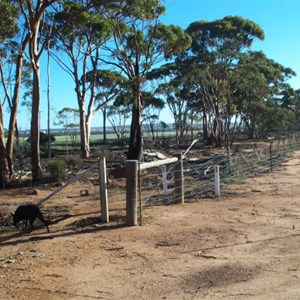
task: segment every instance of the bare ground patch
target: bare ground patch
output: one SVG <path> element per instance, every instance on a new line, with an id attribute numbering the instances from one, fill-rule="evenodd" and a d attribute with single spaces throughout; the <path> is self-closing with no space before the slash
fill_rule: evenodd
<path id="1" fill-rule="evenodd" d="M 207 199 L 182 205 L 154 206 L 145 209 L 143 227 L 125 227 L 124 203 L 112 205 L 110 210 L 111 224 L 101 224 L 99 206 L 95 191 L 84 197 L 77 197 L 81 191 L 90 188 L 88 184 L 75 183 L 68 192 L 62 192 L 59 197 L 44 204 L 41 209 L 50 222 L 50 233 L 37 223 L 37 230 L 24 233 L 12 227 L 9 215 L 20 202 L 34 202 L 47 194 L 50 190 L 42 189 L 35 194 L 26 189 L 0 191 L 0 299 L 203 299 L 216 299 L 220 298 L 239 299 L 298 299 L 300 292 L 299 286 L 300 278 L 300 204 L 299 200 L 300 186 L 300 153 L 296 152 L 291 159 L 271 173 L 245 180 L 243 184 L 226 186 L 228 194 L 220 199 Z"/>

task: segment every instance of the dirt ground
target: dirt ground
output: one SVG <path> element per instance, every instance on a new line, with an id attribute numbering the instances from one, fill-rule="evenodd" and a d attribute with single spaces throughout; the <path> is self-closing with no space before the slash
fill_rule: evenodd
<path id="1" fill-rule="evenodd" d="M 62 192 L 56 199 L 44 203 L 42 209 L 50 220 L 50 233 L 42 226 L 31 232 L 23 233 L 11 227 L 3 226 L 0 232 L 0 299 L 187 299 L 300 299 L 300 152 L 296 152 L 286 162 L 271 173 L 246 180 L 239 184 L 226 186 L 227 193 L 219 199 L 208 199 L 182 205 L 175 205 L 151 207 L 144 210 L 144 226 L 124 227 L 124 210 L 111 207 L 110 214 L 112 222 L 108 225 L 99 223 L 99 202 L 92 197 L 78 197 L 70 198 L 70 190 Z M 35 195 L 24 188 L 16 190 L 2 190 L 0 196 L 0 208 L 3 216 L 24 200 L 35 202 L 50 192 L 42 189 Z M 72 185 L 71 191 L 75 195 L 79 195 L 81 190 L 89 187 L 79 183 Z"/>

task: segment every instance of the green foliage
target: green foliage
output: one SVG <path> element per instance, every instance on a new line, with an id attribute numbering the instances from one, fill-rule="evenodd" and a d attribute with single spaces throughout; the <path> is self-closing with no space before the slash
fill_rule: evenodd
<path id="1" fill-rule="evenodd" d="M 46 134 L 42 132 L 40 132 L 40 145 L 42 146 L 46 145 L 49 141 L 49 137 L 48 134 Z M 51 143 L 55 142 L 55 136 L 51 135 L 50 136 L 50 141 Z"/>
<path id="2" fill-rule="evenodd" d="M 9 0 L 0 0 L 0 41 L 4 40 L 4 39 L 13 37 L 18 31 L 18 26 L 17 21 L 18 11 L 16 7 L 14 6 L 13 1 Z"/>
<path id="3" fill-rule="evenodd" d="M 256 112 L 258 116 L 257 117 L 257 138 L 267 138 L 271 134 L 282 134 L 286 132 L 290 125 L 294 123 L 295 119 L 295 115 L 294 112 L 288 109 L 281 108 L 277 106 L 273 106 L 265 105 L 264 108 Z"/>
<path id="4" fill-rule="evenodd" d="M 96 79 L 96 83 L 99 88 L 104 87 L 108 88 L 112 86 L 116 87 L 115 86 L 123 84 L 126 80 L 119 72 L 108 70 L 102 69 L 98 69 L 95 75 Z M 87 82 L 91 82 L 93 78 L 93 76 L 92 72 L 89 72 L 85 74 Z"/>
<path id="5" fill-rule="evenodd" d="M 161 15 L 165 12 L 165 7 L 160 3 L 163 1 L 157 0 L 127 0 L 125 5 L 122 9 L 122 15 L 126 17 L 130 17 L 145 21 L 148 20 L 152 20 L 159 17 Z"/>
<path id="6" fill-rule="evenodd" d="M 203 52 L 213 50 L 229 52 L 233 54 L 240 52 L 243 48 L 251 46 L 254 39 L 257 38 L 263 41 L 264 37 L 264 31 L 255 23 L 253 21 L 236 16 L 227 16 L 227 17 L 210 22 L 206 21 L 198 21 L 191 23 L 187 29 L 187 32 L 192 36 L 193 40 L 192 50 L 195 53 Z"/>
<path id="7" fill-rule="evenodd" d="M 104 41 L 109 39 L 112 35 L 114 30 L 115 24 L 115 19 L 108 16 L 104 13 L 105 7 L 101 8 L 100 11 L 90 8 L 83 4 L 70 2 L 66 2 L 62 11 L 57 13 L 55 17 L 56 26 L 61 26 L 62 28 L 60 31 L 59 35 L 61 35 L 65 41 L 69 41 L 69 43 L 74 43 L 76 37 L 79 39 L 81 44 L 83 45 L 85 40 L 86 41 L 92 42 L 92 39 L 95 44 L 100 44 Z M 66 20 L 70 20 L 66 23 Z"/>
<path id="8" fill-rule="evenodd" d="M 104 146 L 99 147 L 98 145 L 95 150 L 95 156 L 101 158 L 105 157 L 108 158 L 111 154 L 112 146 L 108 147 Z"/>
<path id="9" fill-rule="evenodd" d="M 79 126 L 79 111 L 80 110 L 67 107 L 65 107 L 57 113 L 56 120 L 54 124 L 55 125 L 61 125 L 66 129 L 70 129 L 75 128 Z"/>
<path id="10" fill-rule="evenodd" d="M 67 167 L 72 169 L 77 167 L 81 165 L 81 161 L 80 157 L 76 156 L 71 156 L 66 159 L 66 163 Z"/>
<path id="11" fill-rule="evenodd" d="M 235 91 L 232 95 L 233 102 L 243 121 L 248 129 L 248 136 L 251 138 L 259 137 L 264 138 L 271 133 L 276 134 L 293 127 L 296 121 L 295 117 L 297 102 L 300 100 L 294 90 L 285 81 L 295 74 L 291 69 L 286 68 L 270 59 L 269 59 L 261 52 L 248 52 L 243 55 L 240 60 L 237 69 L 231 72 L 229 80 L 231 85 L 231 89 Z"/>
<path id="12" fill-rule="evenodd" d="M 65 180 L 66 169 L 67 165 L 66 161 L 61 159 L 54 159 L 48 162 L 47 169 L 50 174 L 51 178 L 51 179 L 56 181 L 61 182 Z"/>
<path id="13" fill-rule="evenodd" d="M 153 28 L 153 34 L 154 38 L 153 40 L 154 44 L 155 52 L 159 52 L 163 53 L 165 58 L 168 59 L 175 55 L 177 55 L 191 46 L 192 41 L 191 37 L 178 26 L 172 25 L 167 26 L 162 24 L 158 24 L 157 26 Z"/>
<path id="14" fill-rule="evenodd" d="M 48 134 L 43 133 L 45 132 L 40 132 L 40 144 L 41 146 L 45 146 L 48 142 L 49 141 Z M 55 136 L 51 135 L 50 134 L 50 139 L 51 143 L 55 142 Z M 29 143 L 31 142 L 31 138 L 30 136 L 27 140 L 28 144 Z"/>
<path id="15" fill-rule="evenodd" d="M 144 108 L 150 107 L 156 109 L 160 110 L 164 108 L 165 104 L 163 100 L 154 96 L 153 93 L 144 93 L 143 96 L 143 100 Z"/>

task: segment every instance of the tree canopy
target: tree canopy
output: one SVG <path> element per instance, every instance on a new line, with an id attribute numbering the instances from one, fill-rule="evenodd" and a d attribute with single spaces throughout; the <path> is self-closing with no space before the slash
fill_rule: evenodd
<path id="1" fill-rule="evenodd" d="M 246 133 L 250 138 L 261 138 L 287 130 L 299 129 L 299 93 L 288 84 L 288 79 L 296 75 L 292 70 L 268 58 L 264 53 L 252 51 L 253 40 L 264 40 L 264 30 L 253 21 L 237 16 L 229 16 L 212 21 L 199 20 L 192 23 L 185 30 L 176 25 L 165 25 L 159 19 L 165 11 L 164 0 L 123 0 L 119 1 L 81 0 L 64 1 L 57 0 L 19 1 L 0 0 L 0 101 L 0 164 L 6 181 L 13 175 L 14 145 L 15 135 L 18 139 L 18 123 L 19 99 L 22 94 L 29 102 L 31 125 L 31 156 L 33 181 L 40 180 L 42 173 L 39 149 L 40 139 L 39 116 L 41 101 L 41 72 L 45 67 L 41 59 L 46 50 L 51 57 L 74 82 L 75 99 L 62 99 L 66 110 L 78 113 L 80 133 L 81 157 L 88 157 L 91 120 L 100 109 L 104 119 L 108 118 L 115 128 L 121 128 L 125 119 L 130 118 L 130 128 L 127 158 L 143 160 L 143 129 L 147 121 L 154 140 L 154 122 L 158 123 L 160 111 L 166 106 L 172 113 L 178 145 L 193 126 L 194 120 L 202 121 L 203 141 L 219 146 L 229 145 L 229 138 L 240 132 Z M 8 140 L 4 140 L 4 117 L 3 112 L 7 108 L 9 112 Z M 122 127 L 119 137 L 123 139 L 126 135 Z"/>

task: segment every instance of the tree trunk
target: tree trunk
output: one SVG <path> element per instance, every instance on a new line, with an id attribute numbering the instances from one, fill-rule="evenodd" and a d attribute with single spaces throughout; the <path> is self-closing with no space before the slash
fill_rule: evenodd
<path id="1" fill-rule="evenodd" d="M 6 157 L 6 153 L 5 140 L 4 133 L 3 118 L 2 103 L 0 103 L 0 185 L 1 183 L 0 188 L 2 188 L 6 182 L 7 182 L 9 177 L 8 174 L 8 165 Z"/>
<path id="2" fill-rule="evenodd" d="M 79 103 L 80 124 L 80 138 L 81 156 L 83 158 L 88 158 L 89 156 L 89 146 L 87 143 L 87 128 L 85 122 L 86 122 L 85 115 L 84 104 L 81 102 L 83 101 L 78 101 Z"/>
<path id="3" fill-rule="evenodd" d="M 192 114 L 191 119 L 191 143 L 194 139 L 194 117 Z"/>
<path id="4" fill-rule="evenodd" d="M 91 126 L 92 114 L 94 113 L 90 112 L 86 117 L 85 125 L 86 127 L 86 147 L 88 151 L 88 155 L 87 157 L 91 156 L 90 155 L 90 144 L 91 130 Z"/>
<path id="5" fill-rule="evenodd" d="M 103 143 L 105 144 L 107 141 L 106 124 L 107 122 L 107 109 L 105 106 L 102 110 L 103 116 Z"/>
<path id="6" fill-rule="evenodd" d="M 216 146 L 219 147 L 223 144 L 221 143 L 222 129 L 222 122 L 220 112 L 220 104 L 219 106 L 220 101 L 218 100 L 216 100 L 216 102 L 214 106 L 214 114 L 213 129 L 213 133 L 212 131 L 216 144 Z"/>
<path id="7" fill-rule="evenodd" d="M 42 175 L 42 171 L 40 163 L 40 132 L 39 123 L 40 93 L 40 71 L 38 63 L 35 63 L 33 70 L 33 87 L 32 104 L 32 108 L 31 131 L 31 154 L 32 174 L 32 178 L 34 182 L 39 181 Z"/>
<path id="8" fill-rule="evenodd" d="M 137 160 L 141 162 L 143 158 L 143 147 L 142 126 L 142 103 L 141 94 L 139 90 L 139 88 L 135 89 L 135 99 L 136 99 L 132 109 L 132 118 L 130 132 L 130 136 L 129 147 L 127 155 L 127 159 Z"/>
<path id="9" fill-rule="evenodd" d="M 6 146 L 6 152 L 9 171 L 9 176 L 12 177 L 13 173 L 13 158 L 14 136 L 16 127 L 19 98 L 21 86 L 21 82 L 23 65 L 23 48 L 24 50 L 28 42 L 24 42 L 22 46 L 22 50 L 21 54 L 17 57 L 16 72 L 15 81 L 14 92 L 12 100 L 12 104 L 9 124 L 8 135 Z"/>

